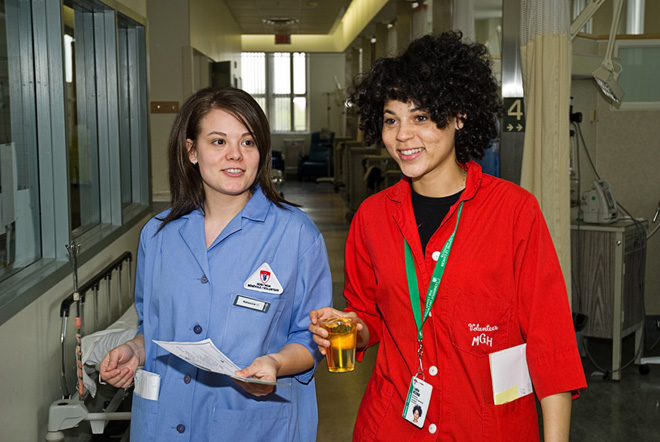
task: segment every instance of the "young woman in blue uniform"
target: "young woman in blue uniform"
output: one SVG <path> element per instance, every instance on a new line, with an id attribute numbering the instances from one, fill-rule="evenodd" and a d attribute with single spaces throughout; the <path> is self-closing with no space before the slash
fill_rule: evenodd
<path id="1" fill-rule="evenodd" d="M 135 297 L 140 320 L 136 338 L 110 351 L 101 364 L 101 377 L 117 387 L 129 387 L 138 366 L 161 377 L 158 400 L 149 400 L 134 393 L 130 440 L 139 441 L 308 441 L 316 440 L 317 412 L 313 372 L 321 356 L 308 329 L 310 311 L 331 304 L 331 280 L 326 249 L 321 234 L 306 214 L 281 198 L 270 181 L 271 152 L 269 123 L 258 104 L 246 93 L 237 89 L 203 89 L 186 100 L 174 124 L 169 141 L 171 208 L 150 220 L 142 231 L 138 253 Z M 236 374 L 271 381 L 280 380 L 287 384 L 278 386 L 238 382 L 227 376 L 200 370 L 157 346 L 152 340 L 190 342 L 210 338 L 223 353 L 244 369 Z"/>

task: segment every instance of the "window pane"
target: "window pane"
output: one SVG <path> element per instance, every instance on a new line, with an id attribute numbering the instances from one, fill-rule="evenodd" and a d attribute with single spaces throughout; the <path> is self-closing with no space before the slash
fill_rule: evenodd
<path id="1" fill-rule="evenodd" d="M 33 47 L 26 15 L 19 16 L 19 11 L 26 10 L 15 1 L 0 0 L 0 265 L 0 281 L 35 261 L 41 257 L 41 229 L 39 213 L 38 168 L 37 160 L 35 92 L 33 86 Z M 5 8 L 5 4 L 13 6 Z"/>
<path id="2" fill-rule="evenodd" d="M 291 131 L 291 101 L 289 97 L 275 97 L 273 101 L 273 112 L 271 118 L 271 122 L 272 130 L 276 132 Z"/>
<path id="3" fill-rule="evenodd" d="M 255 100 L 260 106 L 266 115 L 267 115 L 266 102 L 266 100 L 264 96 L 253 96 L 253 97 Z"/>
<path id="4" fill-rule="evenodd" d="M 290 53 L 273 53 L 273 94 L 291 94 L 291 78 Z"/>
<path id="5" fill-rule="evenodd" d="M 306 94 L 306 61 L 305 53 L 293 53 L 293 71 L 294 94 Z"/>
<path id="6" fill-rule="evenodd" d="M 296 97 L 293 99 L 294 107 L 294 131 L 306 131 L 307 109 L 307 102 L 306 97 Z"/>
<path id="7" fill-rule="evenodd" d="M 241 60 L 242 89 L 251 94 L 266 94 L 266 82 L 265 77 L 266 71 L 265 62 L 266 60 L 265 53 L 242 53 Z"/>
<path id="8" fill-rule="evenodd" d="M 118 64 L 119 92 L 120 104 L 119 108 L 120 114 L 120 158 L 121 180 L 122 206 L 126 206 L 132 203 L 131 137 L 131 130 L 133 117 L 131 115 L 131 98 L 131 84 L 133 79 L 130 73 L 129 52 L 129 34 L 128 23 L 124 20 L 118 21 Z"/>
<path id="9" fill-rule="evenodd" d="M 660 47 L 656 46 L 638 47 L 630 47 L 620 46 L 618 50 L 618 55 L 623 68 L 619 78 L 619 82 L 625 93 L 623 100 L 625 102 L 660 102 L 660 87 L 658 87 L 658 73 L 660 70 Z"/>
<path id="10" fill-rule="evenodd" d="M 69 158 L 69 170 L 71 203 L 71 223 L 74 230 L 80 228 L 84 230 L 100 222 L 100 203 L 97 141 L 97 120 L 95 96 L 96 88 L 93 12 L 83 9 L 79 4 L 70 6 L 63 6 L 64 28 L 65 35 L 71 38 L 72 51 L 67 51 L 70 58 L 64 62 L 73 66 L 71 82 L 65 83 L 67 139 Z"/>
<path id="11" fill-rule="evenodd" d="M 272 132 L 306 131 L 308 117 L 307 113 L 306 54 L 302 53 L 242 53 L 241 68 L 244 89 L 251 94 L 264 110 L 270 121 Z"/>

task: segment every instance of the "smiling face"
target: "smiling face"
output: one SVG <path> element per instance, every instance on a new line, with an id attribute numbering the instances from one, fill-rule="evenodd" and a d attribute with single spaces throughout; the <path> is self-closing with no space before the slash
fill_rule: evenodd
<path id="1" fill-rule="evenodd" d="M 385 103 L 383 116 L 382 139 L 388 152 L 399 165 L 403 174 L 412 179 L 413 187 L 418 193 L 429 196 L 437 196 L 428 193 L 428 189 L 433 187 L 452 190 L 447 186 L 461 179 L 462 170 L 456 160 L 454 138 L 457 124 L 455 119 L 450 120 L 446 127 L 441 129 L 431 119 L 428 112 L 419 109 L 411 102 L 405 102 L 394 100 L 390 100 Z"/>
<path id="2" fill-rule="evenodd" d="M 201 120 L 199 134 L 196 140 L 187 139 L 188 157 L 193 164 L 198 164 L 203 183 L 206 200 L 229 197 L 249 199 L 250 195 L 249 191 L 257 176 L 260 155 L 256 143 L 246 127 L 235 117 L 226 111 L 219 109 L 213 109 Z"/>

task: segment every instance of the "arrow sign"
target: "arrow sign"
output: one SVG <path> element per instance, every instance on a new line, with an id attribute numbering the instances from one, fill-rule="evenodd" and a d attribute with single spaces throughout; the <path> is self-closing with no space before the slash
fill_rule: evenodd
<path id="1" fill-rule="evenodd" d="M 505 97 L 503 100 L 504 110 L 505 110 L 502 127 L 504 128 L 506 132 L 524 132 L 525 128 L 525 120 L 524 101 L 522 97 Z"/>

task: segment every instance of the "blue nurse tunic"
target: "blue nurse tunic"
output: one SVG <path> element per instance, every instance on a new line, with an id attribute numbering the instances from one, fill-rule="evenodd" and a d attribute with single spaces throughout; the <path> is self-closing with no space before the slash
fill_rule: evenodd
<path id="1" fill-rule="evenodd" d="M 155 402 L 134 394 L 131 429 L 131 441 L 316 441 L 317 411 L 313 373 L 321 356 L 308 330 L 310 310 L 331 305 L 331 278 L 325 245 L 321 234 L 306 214 L 297 208 L 278 208 L 257 189 L 242 211 L 231 221 L 210 247 L 206 249 L 203 212 L 198 210 L 171 222 L 157 233 L 165 212 L 149 221 L 141 233 L 137 264 L 135 299 L 139 315 L 139 332 L 145 335 L 145 370 L 159 374 L 161 378 L 159 399 Z M 153 341 L 199 341 L 210 338 L 216 346 L 241 368 L 249 365 L 256 357 L 278 351 L 286 344 L 297 343 L 308 349 L 315 359 L 315 366 L 306 372 L 282 380 L 290 385 L 278 385 L 273 393 L 259 398 L 248 394 L 229 377 L 198 369 L 157 346 Z M 256 276 L 271 282 L 268 290 L 253 282 Z M 267 306 L 259 309 L 247 308 L 254 305 Z M 245 302 L 247 298 L 259 302 Z"/>

